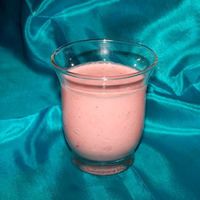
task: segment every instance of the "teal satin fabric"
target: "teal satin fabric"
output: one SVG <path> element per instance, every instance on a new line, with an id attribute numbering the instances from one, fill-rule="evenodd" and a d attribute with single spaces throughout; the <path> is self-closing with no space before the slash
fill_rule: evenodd
<path id="1" fill-rule="evenodd" d="M 32 0 L 16 1 L 0 1 L 0 20 L 1 24 L 0 37 L 0 150 L 0 199 L 5 200 L 85 200 L 148 200 L 152 199 L 165 200 L 196 200 L 200 199 L 200 59 L 200 4 L 198 0 L 172 0 L 166 1 L 126 0 L 85 0 L 55 1 L 51 0 L 37 1 Z M 155 50 L 159 58 L 159 64 L 156 71 L 150 81 L 147 97 L 147 106 L 144 133 L 139 147 L 136 152 L 134 165 L 127 171 L 116 176 L 98 177 L 81 172 L 72 165 L 70 159 L 70 152 L 65 143 L 62 130 L 59 83 L 50 63 L 50 56 L 54 49 L 64 43 L 89 38 L 107 38 L 130 41 L 131 40 L 143 42 Z"/>

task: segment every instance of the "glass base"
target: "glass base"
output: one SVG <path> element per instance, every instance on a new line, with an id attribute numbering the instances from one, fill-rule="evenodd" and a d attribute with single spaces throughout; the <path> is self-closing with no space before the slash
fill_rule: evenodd
<path id="1" fill-rule="evenodd" d="M 77 156 L 74 156 L 72 160 L 75 165 L 81 170 L 88 173 L 96 175 L 112 175 L 117 174 L 124 171 L 130 167 L 128 166 L 131 166 L 133 162 L 133 158 L 132 156 L 128 156 L 124 158 L 114 161 L 104 161 L 106 162 L 98 161 L 93 161 L 82 158 L 76 155 Z"/>

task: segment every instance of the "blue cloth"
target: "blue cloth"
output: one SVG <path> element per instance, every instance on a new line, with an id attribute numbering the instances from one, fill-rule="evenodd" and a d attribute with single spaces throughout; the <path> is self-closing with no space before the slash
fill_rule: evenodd
<path id="1" fill-rule="evenodd" d="M 9 0 L 0 2 L 0 102 L 0 200 L 102 200 L 148 200 L 152 199 L 165 200 L 196 200 L 200 199 L 200 93 L 200 5 L 198 0 L 170 0 L 166 1 L 148 0 L 72 0 L 68 1 L 64 0 L 57 1 L 49 0 L 32 0 L 16 1 Z M 134 165 L 128 170 L 115 176 L 101 177 L 93 176 L 82 172 L 72 165 L 70 159 L 70 153 L 65 143 L 62 130 L 59 83 L 50 63 L 50 56 L 54 49 L 64 43 L 89 38 L 107 38 L 130 41 L 139 41 L 145 43 L 157 52 L 159 59 L 159 64 L 156 72 L 150 81 L 147 97 L 147 106 L 144 133 L 139 147 L 136 152 Z"/>

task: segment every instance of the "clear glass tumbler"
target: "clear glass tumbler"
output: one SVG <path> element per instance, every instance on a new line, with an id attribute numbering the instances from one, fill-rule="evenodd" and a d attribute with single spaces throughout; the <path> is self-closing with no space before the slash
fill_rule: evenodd
<path id="1" fill-rule="evenodd" d="M 148 80 L 157 62 L 157 57 L 153 50 L 146 46 L 138 43 L 133 43 L 103 39 L 98 39 L 94 40 L 89 40 L 79 41 L 64 45 L 59 48 L 52 54 L 51 59 L 53 65 L 61 84 L 63 124 L 65 137 L 72 153 L 72 162 L 82 170 L 89 173 L 99 175 L 109 175 L 118 173 L 124 171 L 132 164 L 133 160 L 134 152 L 140 140 L 143 130 L 143 126 L 145 110 L 145 99 Z"/>

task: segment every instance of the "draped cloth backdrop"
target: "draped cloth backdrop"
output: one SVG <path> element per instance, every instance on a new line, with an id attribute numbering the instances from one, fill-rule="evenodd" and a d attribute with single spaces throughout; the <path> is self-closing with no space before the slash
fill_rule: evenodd
<path id="1" fill-rule="evenodd" d="M 0 7 L 0 145 L 0 200 L 102 200 L 166 200 L 200 200 L 200 55 L 200 0 L 168 0 L 164 1 L 152 0 L 62 0 L 0 0 Z M 146 117 L 143 137 L 135 155 L 134 165 L 127 171 L 118 175 L 103 177 L 93 176 L 80 171 L 72 165 L 69 157 L 70 153 L 64 141 L 61 118 L 59 83 L 50 63 L 50 56 L 54 49 L 64 43 L 91 38 L 106 38 L 130 41 L 139 41 L 151 47 L 158 54 L 159 62 L 157 69 L 150 81 L 147 97 Z"/>

